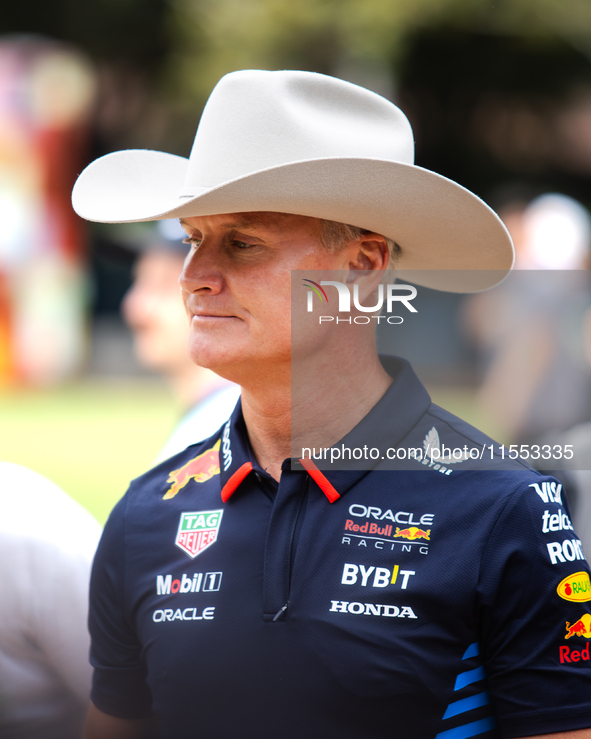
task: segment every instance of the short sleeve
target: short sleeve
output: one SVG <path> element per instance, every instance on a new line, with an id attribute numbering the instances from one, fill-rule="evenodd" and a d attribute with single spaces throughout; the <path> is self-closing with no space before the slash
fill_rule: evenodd
<path id="1" fill-rule="evenodd" d="M 89 628 L 91 639 L 91 662 L 94 668 L 91 698 L 95 706 L 105 713 L 121 718 L 134 719 L 144 718 L 152 714 L 152 698 L 146 682 L 146 669 L 141 657 L 141 648 L 132 620 L 125 607 L 126 548 L 125 543 L 125 511 L 128 497 L 124 497 L 113 510 L 104 530 L 93 564 L 90 589 Z"/>
<path id="2" fill-rule="evenodd" d="M 502 737 L 517 737 L 573 730 L 591 727 L 591 665 L 590 654 L 591 630 L 589 569 L 579 540 L 572 528 L 570 513 L 560 484 L 550 478 L 538 477 L 534 483 L 524 484 L 510 496 L 497 521 L 483 554 L 478 591 L 481 642 L 491 695 Z M 572 625 L 578 623 L 586 626 L 573 632 Z"/>

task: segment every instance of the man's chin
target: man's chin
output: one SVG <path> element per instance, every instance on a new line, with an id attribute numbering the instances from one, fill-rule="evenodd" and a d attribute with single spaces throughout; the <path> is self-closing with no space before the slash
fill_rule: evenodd
<path id="1" fill-rule="evenodd" d="M 225 351 L 219 346 L 208 346 L 189 344 L 189 355 L 194 364 L 204 368 L 208 369 L 225 378 L 225 373 L 237 370 L 244 361 L 236 351 Z"/>
<path id="2" fill-rule="evenodd" d="M 196 365 L 206 368 L 226 379 L 242 386 L 257 385 L 263 378 L 277 375 L 277 365 L 284 365 L 290 370 L 290 357 L 288 352 L 284 357 L 270 357 L 261 355 L 258 347 L 251 347 L 235 344 L 226 350 L 218 345 L 189 344 L 189 356 Z"/>

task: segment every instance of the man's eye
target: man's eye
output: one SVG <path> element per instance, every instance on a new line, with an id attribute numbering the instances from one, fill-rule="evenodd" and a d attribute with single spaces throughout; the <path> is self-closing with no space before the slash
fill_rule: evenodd
<path id="1" fill-rule="evenodd" d="M 232 244 L 239 249 L 246 249 L 251 248 L 256 245 L 245 242 L 238 240 L 234 240 L 233 239 Z"/>
<path id="2" fill-rule="evenodd" d="M 182 244 L 186 244 L 192 247 L 196 247 L 200 245 L 201 241 L 200 239 L 188 237 L 182 240 Z"/>

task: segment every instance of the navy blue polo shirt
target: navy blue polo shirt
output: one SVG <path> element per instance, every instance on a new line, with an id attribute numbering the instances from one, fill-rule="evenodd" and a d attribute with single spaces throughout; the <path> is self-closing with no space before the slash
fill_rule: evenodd
<path id="1" fill-rule="evenodd" d="M 134 481 L 108 520 L 94 563 L 90 601 L 91 660 L 95 668 L 92 699 L 100 710 L 123 719 L 158 715 L 163 737 L 294 739 L 308 737 L 448 739 L 528 736 L 591 727 L 591 620 L 589 571 L 560 484 L 516 462 L 513 470 L 471 470 L 469 460 L 447 467 L 414 461 L 415 468 L 391 472 L 373 460 L 366 470 L 319 470 L 313 461 L 284 462 L 279 485 L 260 469 L 250 448 L 240 406 L 218 435 L 175 456 Z M 491 440 L 433 403 L 407 363 L 397 363 L 393 384 L 356 430 L 378 426 L 390 446 L 419 447 L 436 432 L 441 443 L 451 447 Z"/>

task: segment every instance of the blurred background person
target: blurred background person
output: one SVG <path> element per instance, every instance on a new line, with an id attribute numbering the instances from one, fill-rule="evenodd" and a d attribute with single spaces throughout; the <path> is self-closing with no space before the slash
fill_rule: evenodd
<path id="1" fill-rule="evenodd" d="M 8 462 L 0 462 L 0 734 L 3 739 L 77 739 L 80 735 L 90 693 L 91 669 L 88 659 L 87 603 L 90 568 L 101 530 L 95 519 L 56 485 L 35 472 Z"/>
<path id="2" fill-rule="evenodd" d="M 189 325 L 181 299 L 178 279 L 189 247 L 183 242 L 187 235 L 177 221 L 161 221 L 149 239 L 138 243 L 139 254 L 133 272 L 133 282 L 122 302 L 122 313 L 133 334 L 134 348 L 137 358 L 142 365 L 164 376 L 184 411 L 183 416 L 157 457 L 157 461 L 163 460 L 193 444 L 214 434 L 231 415 L 240 393 L 238 386 L 221 378 L 208 369 L 196 366 L 189 358 L 187 348 Z"/>
<path id="3" fill-rule="evenodd" d="M 548 433 L 543 441 L 553 445 L 557 444 L 564 448 L 570 446 L 573 452 L 572 460 L 563 460 L 554 465 L 546 463 L 546 469 L 556 476 L 565 486 L 573 517 L 574 528 L 582 542 L 584 551 L 587 557 L 591 556 L 591 414 L 585 421 L 565 430 L 561 433 Z M 583 349 L 588 365 L 591 369 L 591 302 L 591 288 L 587 294 L 587 304 L 582 307 L 576 323 L 577 337 Z"/>
<path id="4" fill-rule="evenodd" d="M 484 376 L 476 397 L 481 408 L 505 442 L 533 443 L 541 441 L 591 417 L 591 373 L 585 359 L 581 333 L 574 328 L 590 287 L 588 270 L 591 241 L 590 218 L 585 208 L 574 199 L 552 192 L 536 198 L 524 207 L 517 201 L 500 210 L 516 246 L 516 271 L 496 290 L 471 297 L 465 304 L 465 322 L 481 356 Z"/>
<path id="5" fill-rule="evenodd" d="M 589 261 L 591 242 L 591 226 L 588 212 L 579 202 L 567 196 L 555 193 L 548 193 L 533 199 L 522 213 L 521 228 L 516 236 L 520 242 L 515 269 L 576 271 L 589 269 Z M 514 226 L 512 234 L 516 231 Z"/>
<path id="6" fill-rule="evenodd" d="M 87 153 L 96 87 L 94 71 L 85 55 L 71 45 L 44 38 L 25 36 L 0 40 L 0 212 L 2 226 L 0 230 L 0 379 L 41 386 L 56 385 L 82 369 L 86 351 L 85 288 L 87 282 L 84 227 L 72 213 L 68 190 Z"/>

